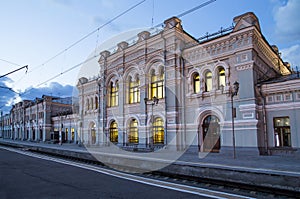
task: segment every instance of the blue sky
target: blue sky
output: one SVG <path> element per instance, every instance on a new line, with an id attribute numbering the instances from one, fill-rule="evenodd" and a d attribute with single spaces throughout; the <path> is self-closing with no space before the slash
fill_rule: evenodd
<path id="1" fill-rule="evenodd" d="M 18 92 L 22 92 L 31 88 L 35 88 L 31 95 L 24 95 L 23 98 L 41 97 L 32 95 L 45 94 L 62 95 L 65 91 L 67 85 L 75 86 L 80 68 L 79 67 L 44 84 L 44 81 L 83 61 L 101 44 L 113 36 L 132 29 L 151 27 L 153 17 L 153 25 L 159 24 L 169 17 L 177 15 L 202 3 L 207 0 L 147 0 L 132 10 L 104 28 L 96 32 L 86 39 L 47 63 L 47 60 L 65 49 L 76 41 L 105 23 L 125 10 L 142 0 L 28 0 L 12 0 L 8 1 L 2 0 L 0 4 L 0 23 L 1 31 L 0 44 L 0 76 L 23 65 L 29 65 L 29 73 L 25 74 L 25 69 L 8 76 L 4 79 L 0 79 L 0 83 L 4 83 Z M 300 66 L 300 25 L 298 21 L 300 17 L 300 0 L 217 0 L 212 3 L 181 18 L 184 29 L 196 38 L 203 36 L 204 34 L 218 31 L 221 27 L 225 28 L 231 25 L 235 16 L 251 11 L 258 16 L 263 33 L 270 44 L 277 44 L 284 60 L 288 61 L 294 66 Z M 21 99 L 8 90 L 0 90 L 0 95 L 6 96 L 4 101 L 0 101 L 0 107 Z M 15 65 L 1 60 L 6 60 L 19 65 Z"/>

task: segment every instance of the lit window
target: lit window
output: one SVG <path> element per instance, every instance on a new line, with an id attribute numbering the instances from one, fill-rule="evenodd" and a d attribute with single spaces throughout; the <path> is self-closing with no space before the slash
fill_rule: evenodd
<path id="1" fill-rule="evenodd" d="M 118 82 L 116 82 L 115 86 L 112 81 L 110 87 L 109 100 L 109 105 L 110 107 L 117 106 L 118 106 Z"/>
<path id="2" fill-rule="evenodd" d="M 212 90 L 212 74 L 209 70 L 205 75 L 205 91 L 208 92 Z"/>
<path id="3" fill-rule="evenodd" d="M 154 144 L 164 144 L 164 124 L 162 119 L 161 118 L 157 118 L 154 120 L 153 127 L 153 138 Z"/>
<path id="4" fill-rule="evenodd" d="M 131 121 L 129 125 L 129 130 L 128 139 L 129 143 L 135 143 L 137 144 L 139 140 L 138 137 L 138 123 L 136 119 L 135 119 L 131 120 Z"/>
<path id="5" fill-rule="evenodd" d="M 219 68 L 218 75 L 218 88 L 219 90 L 226 85 L 225 74 L 225 69 L 223 68 Z"/>
<path id="6" fill-rule="evenodd" d="M 279 118 L 274 118 L 274 131 L 275 143 L 275 147 L 291 147 L 291 139 L 290 122 L 289 117 L 281 117 Z"/>
<path id="7" fill-rule="evenodd" d="M 154 71 L 151 76 L 150 94 L 150 99 L 154 98 L 152 97 L 158 97 L 156 98 L 160 99 L 164 98 L 164 75 L 163 71 L 161 75 L 156 75 L 155 76 Z"/>
<path id="8" fill-rule="evenodd" d="M 109 131 L 110 133 L 110 142 L 117 143 L 118 141 L 118 126 L 116 122 L 114 121 L 112 122 L 111 122 Z"/>
<path id="9" fill-rule="evenodd" d="M 193 75 L 193 89 L 194 93 L 199 93 L 200 91 L 200 77 L 198 73 L 197 73 Z"/>
<path id="10" fill-rule="evenodd" d="M 130 77 L 129 82 L 129 102 L 130 104 L 135 103 L 141 102 L 140 101 L 140 91 L 139 87 L 140 85 L 140 81 L 137 77 L 137 79 L 134 83 Z"/>
<path id="11" fill-rule="evenodd" d="M 74 141 L 75 131 L 75 129 L 73 128 L 71 128 L 71 140 Z"/>

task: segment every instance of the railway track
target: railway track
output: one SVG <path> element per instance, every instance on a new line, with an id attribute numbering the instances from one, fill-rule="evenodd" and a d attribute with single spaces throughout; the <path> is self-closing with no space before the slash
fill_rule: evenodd
<path id="1" fill-rule="evenodd" d="M 297 192 L 275 188 L 256 186 L 239 183 L 228 182 L 219 180 L 201 178 L 181 175 L 177 175 L 167 174 L 163 172 L 159 171 L 153 171 L 149 172 L 140 174 L 134 174 L 137 176 L 152 179 L 164 181 L 170 183 L 179 183 L 183 185 L 196 187 L 200 188 L 209 189 L 218 192 L 225 192 L 231 194 L 237 194 L 252 198 L 300 198 L 299 192 Z M 59 154 L 44 152 L 39 151 L 34 148 L 25 148 L 14 146 L 5 146 L 7 147 L 14 148 L 21 151 L 25 151 L 31 153 L 59 159 L 61 160 L 65 160 L 88 165 L 96 166 L 96 167 L 108 169 L 116 171 L 120 171 L 124 173 L 130 173 L 130 168 L 121 167 L 115 166 L 114 170 L 106 165 L 100 162 L 95 160 L 85 159 Z"/>

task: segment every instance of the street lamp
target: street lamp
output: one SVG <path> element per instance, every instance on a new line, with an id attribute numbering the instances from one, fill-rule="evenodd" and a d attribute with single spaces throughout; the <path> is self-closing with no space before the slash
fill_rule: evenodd
<path id="1" fill-rule="evenodd" d="M 149 100 L 148 98 L 144 98 L 145 106 L 146 120 L 145 118 L 146 134 L 148 133 L 147 130 L 147 122 L 148 118 L 147 113 L 147 105 L 151 105 L 151 124 L 153 128 L 153 106 L 158 104 L 159 100 L 158 98 L 154 96 L 152 100 L 151 99 Z M 146 137 L 146 146 L 148 146 L 148 136 L 150 139 L 150 130 L 149 133 L 149 137 L 147 134 Z M 151 141 L 151 147 L 153 144 L 153 135 Z"/>
<path id="2" fill-rule="evenodd" d="M 233 84 L 233 88 L 232 86 L 230 90 L 231 97 L 231 101 L 232 117 L 232 132 L 233 148 L 233 156 L 234 160 L 236 158 L 235 141 L 234 123 L 234 117 L 236 117 L 236 110 L 233 106 L 233 97 L 236 96 L 239 90 L 239 84 L 236 80 Z"/>

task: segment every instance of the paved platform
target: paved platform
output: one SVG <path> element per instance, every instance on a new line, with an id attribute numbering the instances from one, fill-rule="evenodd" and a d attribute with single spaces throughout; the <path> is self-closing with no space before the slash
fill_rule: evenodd
<path id="1" fill-rule="evenodd" d="M 224 155 L 216 153 L 210 153 L 206 155 L 191 153 L 185 153 L 175 161 L 168 159 L 169 155 L 167 154 L 162 154 L 159 159 L 155 156 L 146 156 L 142 153 L 128 152 L 130 153 L 120 154 L 112 153 L 108 150 L 106 152 L 104 146 L 101 151 L 97 151 L 97 148 L 88 148 L 74 144 L 69 144 L 65 143 L 61 145 L 57 144 L 38 143 L 34 142 L 10 140 L 0 138 L 0 144 L 9 145 L 14 145 L 26 148 L 33 148 L 41 151 L 60 154 L 89 159 L 93 158 L 95 156 L 101 157 L 104 162 L 115 166 L 119 164 L 130 164 L 131 166 L 147 170 L 148 169 L 156 166 L 161 167 L 160 171 L 170 174 L 174 174 L 218 180 L 222 180 L 231 182 L 249 184 L 257 186 L 263 186 L 300 192 L 300 159 L 290 156 L 278 156 L 238 155 L 236 159 L 229 155 Z M 93 152 L 93 156 L 89 154 Z"/>

